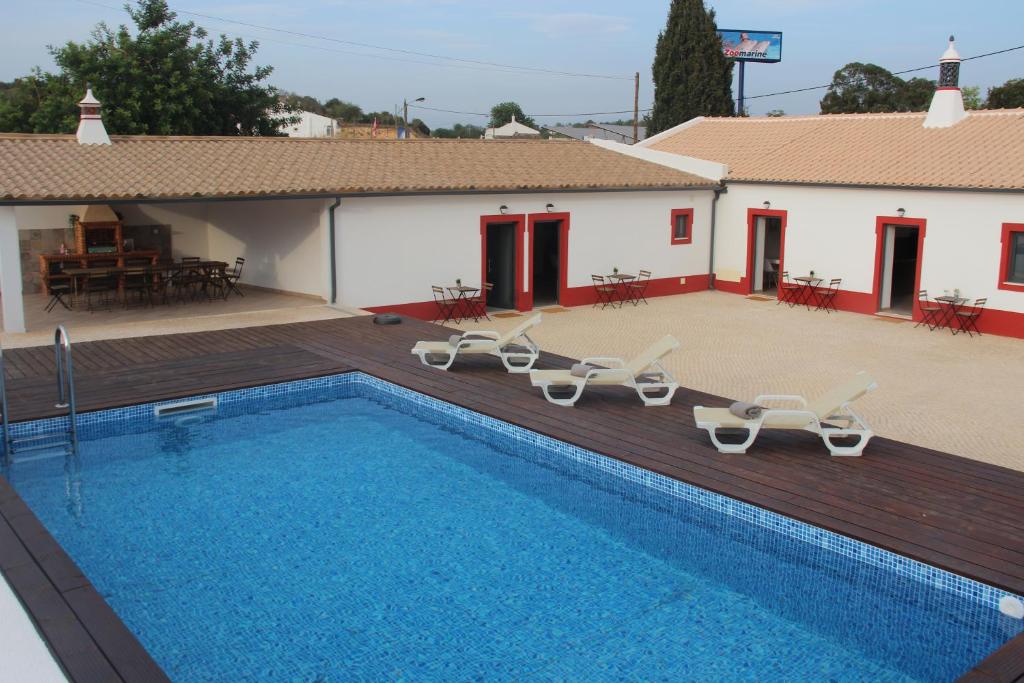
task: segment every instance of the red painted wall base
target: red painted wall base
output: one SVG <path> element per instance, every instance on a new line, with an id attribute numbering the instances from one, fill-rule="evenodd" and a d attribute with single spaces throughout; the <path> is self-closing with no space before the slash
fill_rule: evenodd
<path id="1" fill-rule="evenodd" d="M 705 290 L 709 288 L 709 279 L 707 275 L 685 275 L 685 283 L 680 283 L 680 277 L 651 279 L 646 292 L 646 297 L 655 297 L 673 295 Z M 363 309 L 374 313 L 391 312 L 410 317 L 429 321 L 434 319 L 437 314 L 436 304 L 432 301 L 368 307 Z M 596 295 L 592 286 L 567 288 L 560 296 L 560 305 L 568 307 L 593 304 L 596 300 Z M 520 294 L 517 298 L 517 306 L 524 302 L 524 295 Z M 520 312 L 529 309 L 519 308 Z"/>

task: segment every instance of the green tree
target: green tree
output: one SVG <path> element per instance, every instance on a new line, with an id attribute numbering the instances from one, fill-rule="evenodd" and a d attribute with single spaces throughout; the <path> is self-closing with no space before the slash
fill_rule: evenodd
<path id="1" fill-rule="evenodd" d="M 652 70 L 654 85 L 654 105 L 649 117 L 647 135 L 652 135 L 698 116 L 731 116 L 736 112 L 732 94 L 732 62 L 723 55 L 721 40 L 716 32 L 714 11 L 706 8 L 702 0 L 672 0 L 665 29 L 659 34 Z"/>
<path id="2" fill-rule="evenodd" d="M 965 109 L 970 110 L 977 110 L 983 108 L 983 103 L 981 99 L 980 86 L 963 86 L 961 90 L 964 103 Z"/>
<path id="3" fill-rule="evenodd" d="M 936 82 L 925 78 L 916 77 L 903 82 L 899 105 L 899 111 L 927 111 L 935 94 Z"/>
<path id="4" fill-rule="evenodd" d="M 767 112 L 766 115 L 768 117 L 785 117 L 785 112 L 781 109 L 774 109 Z"/>
<path id="5" fill-rule="evenodd" d="M 114 31 L 104 23 L 98 24 L 86 43 L 71 42 L 49 50 L 59 70 L 54 74 L 36 69 L 20 80 L 0 100 L 0 131 L 72 133 L 78 124 L 78 102 L 89 82 L 104 106 L 104 122 L 109 132 L 124 134 L 192 135 L 275 135 L 290 112 L 274 87 L 263 84 L 273 70 L 267 66 L 249 67 L 259 44 L 221 37 L 216 41 L 207 38 L 207 31 L 191 22 L 179 22 L 164 0 L 138 0 L 136 7 L 125 6 L 135 26 L 134 34 L 124 24 Z"/>
<path id="6" fill-rule="evenodd" d="M 500 103 L 491 108 L 491 112 L 490 127 L 499 127 L 510 123 L 514 115 L 516 121 L 526 126 L 533 128 L 538 128 L 533 119 L 525 115 L 521 107 L 515 102 L 509 101 Z"/>
<path id="7" fill-rule="evenodd" d="M 990 109 L 996 109 L 1017 108 L 1024 107 L 1024 79 L 1012 79 L 1007 81 L 1003 85 L 993 87 L 988 90 L 987 100 L 985 106 Z"/>
<path id="8" fill-rule="evenodd" d="M 835 73 L 831 85 L 820 103 L 821 114 L 844 113 L 892 112 L 900 110 L 904 81 L 878 65 L 855 62 L 846 65 Z"/>
<path id="9" fill-rule="evenodd" d="M 434 128 L 431 134 L 434 138 L 451 138 L 474 139 L 482 137 L 485 131 L 484 128 L 470 124 L 455 123 L 452 128 Z"/>
<path id="10" fill-rule="evenodd" d="M 332 118 L 347 122 L 356 122 L 361 120 L 365 116 L 360 106 L 337 98 L 331 98 L 324 103 L 325 115 L 329 116 Z"/>

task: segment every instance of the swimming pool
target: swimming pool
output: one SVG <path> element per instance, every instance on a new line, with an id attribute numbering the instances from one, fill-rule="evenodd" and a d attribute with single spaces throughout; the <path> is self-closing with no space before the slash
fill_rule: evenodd
<path id="1" fill-rule="evenodd" d="M 995 606 L 1003 592 L 357 373 L 220 394 L 216 411 L 154 419 L 152 405 L 81 415 L 79 457 L 16 462 L 9 474 L 15 488 L 167 673 L 175 680 L 463 680 L 467 679 L 678 680 L 952 680 L 1021 630 L 1021 622 L 1002 615 Z M 17 426 L 24 432 L 48 428 L 43 422 Z"/>

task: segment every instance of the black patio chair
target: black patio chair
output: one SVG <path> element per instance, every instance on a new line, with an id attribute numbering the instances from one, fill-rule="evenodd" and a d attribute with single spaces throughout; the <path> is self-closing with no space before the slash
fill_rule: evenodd
<path id="1" fill-rule="evenodd" d="M 817 304 L 814 310 L 824 310 L 829 314 L 833 311 L 837 310 L 834 302 L 839 290 L 842 280 L 841 278 L 835 278 L 830 280 L 828 287 L 814 287 L 813 294 L 817 300 Z"/>
<path id="2" fill-rule="evenodd" d="M 474 296 L 470 297 L 465 300 L 468 317 L 472 317 L 476 323 L 481 318 L 491 321 L 486 309 L 486 298 L 493 288 L 493 283 L 483 283 L 479 292 Z"/>
<path id="3" fill-rule="evenodd" d="M 220 279 L 221 281 L 220 285 L 224 291 L 223 298 L 226 300 L 233 291 L 239 296 L 244 297 L 244 294 L 237 285 L 241 275 L 245 262 L 245 258 L 241 257 L 237 257 L 233 268 L 226 269 Z"/>
<path id="4" fill-rule="evenodd" d="M 918 293 L 918 306 L 922 316 L 921 320 L 915 324 L 915 328 L 925 325 L 932 331 L 939 327 L 941 323 L 941 319 L 943 310 L 941 306 L 929 299 L 927 290 L 920 290 Z"/>
<path id="5" fill-rule="evenodd" d="M 432 322 L 442 321 L 442 324 L 450 321 L 459 322 L 457 315 L 458 300 L 447 295 L 444 288 L 436 285 L 431 287 L 437 309 L 437 313 Z"/>
<path id="6" fill-rule="evenodd" d="M 626 284 L 627 291 L 629 295 L 629 299 L 636 307 L 641 301 L 648 305 L 645 295 L 651 278 L 651 271 L 641 269 L 637 278 Z"/>
<path id="7" fill-rule="evenodd" d="M 777 305 L 785 303 L 792 308 L 799 303 L 799 294 L 802 288 L 799 284 L 792 282 L 788 270 L 781 273 L 782 279 L 779 283 L 778 290 L 778 298 Z"/>
<path id="8" fill-rule="evenodd" d="M 971 306 L 966 306 L 960 309 L 955 312 L 955 318 L 959 327 L 952 330 L 954 335 L 960 332 L 966 332 L 970 338 L 975 334 L 982 337 L 982 334 L 977 326 L 977 322 L 984 311 L 984 308 L 987 302 L 987 298 L 980 298 L 975 300 Z"/>
<path id="9" fill-rule="evenodd" d="M 617 293 L 616 287 L 612 283 L 607 283 L 604 277 L 600 275 L 592 275 L 592 280 L 596 298 L 595 302 L 592 307 L 596 307 L 600 303 L 602 310 L 609 305 L 614 307 Z"/>
<path id="10" fill-rule="evenodd" d="M 48 313 L 54 309 L 57 304 L 62 305 L 64 309 L 71 310 L 72 306 L 71 302 L 73 293 L 71 284 L 66 282 L 58 282 L 49 284 L 50 299 L 44 311 Z"/>

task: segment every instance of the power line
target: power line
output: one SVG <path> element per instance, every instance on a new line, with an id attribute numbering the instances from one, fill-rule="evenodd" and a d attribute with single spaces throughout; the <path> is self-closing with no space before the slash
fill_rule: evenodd
<path id="1" fill-rule="evenodd" d="M 526 115 L 532 118 L 537 117 L 573 117 L 624 114 L 633 114 L 633 109 L 628 110 L 593 112 L 561 113 L 526 113 Z M 437 108 L 410 103 L 408 107 L 446 113 L 477 116 L 483 116 L 490 117 L 491 113 L 474 112 Z M 652 110 L 651 108 L 638 110 L 643 114 Z"/>
<path id="2" fill-rule="evenodd" d="M 829 88 L 833 85 L 830 83 L 823 85 L 819 85 L 753 96 L 745 96 L 744 99 L 748 100 L 810 91 Z M 963 62 L 1006 53 L 1017 50 L 1024 49 L 1024 45 L 1004 49 L 965 58 L 961 60 Z M 893 75 L 899 75 L 927 70 L 935 68 L 938 64 L 931 64 L 926 66 L 918 67 L 892 72 Z"/>
<path id="3" fill-rule="evenodd" d="M 526 73 L 615 80 L 629 80 L 633 77 L 563 71 L 554 69 L 506 64 L 466 58 L 462 58 L 346 40 L 322 35 L 308 33 L 273 27 L 186 10 L 172 8 L 173 12 L 236 25 L 300 37 L 396 53 L 496 68 Z M 123 9 L 90 0 L 74 0 L 77 2 L 117 10 Z M 383 57 L 379 55 L 361 54 L 368 57 Z M 426 64 L 443 65 L 429 62 L 422 62 Z"/>

